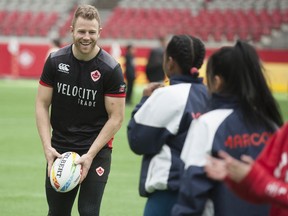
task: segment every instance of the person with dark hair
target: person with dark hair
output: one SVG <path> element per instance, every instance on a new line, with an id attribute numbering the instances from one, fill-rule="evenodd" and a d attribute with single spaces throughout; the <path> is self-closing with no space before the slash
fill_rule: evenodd
<path id="1" fill-rule="evenodd" d="M 146 76 L 149 82 L 158 82 L 162 83 L 165 79 L 165 74 L 163 70 L 162 63 L 163 65 L 163 57 L 166 44 L 166 37 L 162 36 L 158 38 L 160 39 L 159 40 L 160 46 L 155 48 L 151 49 L 150 53 L 148 57 L 146 68 Z"/>
<path id="2" fill-rule="evenodd" d="M 62 44 L 61 46 L 61 40 L 59 38 L 55 38 L 53 39 L 52 39 L 50 48 L 49 49 L 47 52 L 46 59 L 47 59 L 49 55 L 53 52 L 57 51 L 61 48 Z"/>
<path id="3" fill-rule="evenodd" d="M 121 127 L 124 118 L 125 104 L 125 83 L 120 64 L 104 50 L 97 45 L 101 30 L 100 17 L 97 9 L 90 5 L 80 5 L 76 10 L 72 21 L 71 34 L 74 42 L 50 54 L 45 63 L 38 87 L 38 93 L 36 99 L 36 121 L 38 131 L 47 163 L 46 174 L 46 196 L 49 208 L 48 216 L 70 216 L 73 205 L 79 190 L 78 209 L 80 215 L 98 216 L 102 198 L 110 170 L 113 137 Z M 80 185 L 66 193 L 59 193 L 52 188 L 49 178 L 51 167 L 55 159 L 61 157 L 61 154 L 70 151 L 77 152 L 81 157 L 75 162 L 81 165 L 81 174 Z"/>
<path id="4" fill-rule="evenodd" d="M 242 155 L 240 161 L 234 158 L 224 151 L 220 151 L 218 154 L 221 159 L 219 159 L 210 156 L 206 165 L 205 170 L 209 178 L 220 181 L 225 180 L 225 182 L 237 195 L 246 200 L 253 203 L 270 203 L 271 205 L 270 216 L 288 216 L 288 183 L 287 179 L 288 161 L 288 123 L 287 123 L 277 131 L 269 141 L 267 145 L 254 162 L 248 155 Z"/>
<path id="5" fill-rule="evenodd" d="M 171 208 L 176 201 L 179 185 L 179 180 L 182 171 L 181 166 L 180 154 L 190 122 L 204 112 L 207 105 L 208 97 L 207 87 L 203 84 L 203 79 L 199 77 L 199 70 L 203 63 L 205 55 L 205 46 L 198 38 L 187 35 L 174 35 L 168 44 L 164 54 L 163 68 L 167 76 L 170 80 L 170 86 L 161 87 L 164 84 L 156 83 L 151 83 L 143 90 L 143 97 L 132 113 L 132 117 L 128 125 L 127 131 L 129 144 L 132 151 L 139 155 L 143 155 L 139 191 L 140 195 L 148 198 L 144 212 L 144 216 L 165 216 L 170 215 Z"/>
<path id="6" fill-rule="evenodd" d="M 59 38 L 54 38 L 52 41 L 53 46 L 59 48 L 61 48 L 61 39 Z"/>
<path id="7" fill-rule="evenodd" d="M 173 208 L 172 216 L 197 215 L 201 215 L 208 200 L 213 202 L 215 216 L 258 216 L 264 216 L 269 214 L 269 205 L 256 205 L 245 201 L 235 196 L 223 183 L 214 181 L 207 177 L 204 169 L 207 154 L 217 155 L 218 151 L 224 150 L 235 157 L 239 159 L 242 154 L 249 154 L 253 159 L 257 157 L 267 143 L 268 139 L 283 122 L 278 106 L 270 91 L 263 74 L 263 68 L 256 51 L 252 46 L 245 42 L 241 41 L 237 41 L 236 45 L 232 47 L 223 47 L 212 55 L 208 61 L 206 73 L 208 88 L 212 95 L 209 105 L 209 111 L 192 122 L 188 132 L 180 158 L 185 162 L 185 171 L 181 179 L 181 186 L 177 203 Z"/>
<path id="8" fill-rule="evenodd" d="M 133 93 L 133 89 L 135 77 L 135 69 L 136 71 L 134 59 L 135 49 L 131 44 L 129 44 L 126 49 L 125 60 L 125 73 L 127 84 L 126 100 L 126 104 L 131 104 L 132 95 Z"/>

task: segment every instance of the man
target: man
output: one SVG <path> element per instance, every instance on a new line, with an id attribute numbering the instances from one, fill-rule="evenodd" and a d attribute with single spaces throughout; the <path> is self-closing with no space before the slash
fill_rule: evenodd
<path id="1" fill-rule="evenodd" d="M 88 5 L 78 6 L 74 16 L 71 28 L 73 43 L 51 54 L 46 61 L 40 81 L 36 103 L 36 121 L 44 152 L 47 161 L 46 194 L 49 207 L 49 216 L 59 215 L 64 216 L 71 215 L 71 211 L 79 186 L 67 193 L 59 193 L 53 190 L 49 181 L 49 175 L 53 161 L 65 151 L 74 151 L 82 156 L 76 163 L 82 166 L 81 184 L 79 192 L 78 210 L 80 215 L 99 216 L 99 209 L 110 169 L 112 141 L 113 137 L 120 128 L 124 117 L 125 101 L 125 85 L 121 67 L 117 61 L 97 45 L 101 30 L 99 13 L 95 7 Z M 52 137 L 50 134 L 52 127 Z"/>
<path id="2" fill-rule="evenodd" d="M 146 67 L 146 75 L 149 82 L 163 82 L 165 79 L 165 75 L 164 73 L 162 63 L 163 65 L 163 56 L 166 44 L 166 40 L 165 37 L 159 37 L 159 41 L 161 46 L 156 48 L 152 49 L 149 55 L 148 60 Z"/>
<path id="3" fill-rule="evenodd" d="M 62 47 L 61 42 L 62 41 L 58 38 L 54 38 L 51 42 L 51 44 L 49 50 L 47 52 L 46 58 L 53 52 L 57 51 L 58 50 Z"/>
<path id="4" fill-rule="evenodd" d="M 135 69 L 136 71 L 135 64 L 135 60 L 134 62 L 135 54 L 135 49 L 133 45 L 132 44 L 128 44 L 130 45 L 127 45 L 125 57 L 125 72 L 127 83 L 126 103 L 128 105 L 130 105 L 132 101 L 133 89 L 135 77 Z"/>

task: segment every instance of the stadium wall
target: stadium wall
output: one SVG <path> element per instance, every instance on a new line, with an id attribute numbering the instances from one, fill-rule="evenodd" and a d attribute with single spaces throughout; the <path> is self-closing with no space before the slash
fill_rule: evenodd
<path id="1" fill-rule="evenodd" d="M 0 77 L 17 78 L 26 78 L 39 79 L 49 48 L 49 44 L 29 44 L 23 43 L 19 44 L 19 48 L 17 53 L 11 52 L 7 43 L 0 43 L 0 57 L 1 61 L 0 68 Z M 282 93 L 284 92 L 288 93 L 288 50 L 257 50 L 264 64 L 268 81 L 273 91 Z M 136 52 L 136 66 L 137 76 L 136 83 L 143 84 L 147 82 L 145 74 L 145 67 L 150 48 L 144 47 L 137 47 Z M 125 70 L 125 64 L 123 56 L 119 60 L 122 66 L 123 70 Z M 208 49 L 206 59 L 216 50 Z M 205 66 L 204 64 L 200 71 L 200 72 L 204 77 Z M 102 47 L 109 52 L 110 52 L 110 47 Z M 122 54 L 125 54 L 125 48 L 121 48 Z"/>

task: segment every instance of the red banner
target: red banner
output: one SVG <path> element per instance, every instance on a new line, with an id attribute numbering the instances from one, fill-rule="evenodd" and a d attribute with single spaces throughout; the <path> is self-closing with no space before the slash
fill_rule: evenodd
<path id="1" fill-rule="evenodd" d="M 47 53 L 49 49 L 49 45 L 39 45 L 23 44 L 19 44 L 18 52 L 14 53 L 10 53 L 8 50 L 8 44 L 0 44 L 0 57 L 1 61 L 0 68 L 0 76 L 7 76 L 15 78 L 20 77 L 27 77 L 36 78 L 40 76 Z"/>
<path id="2" fill-rule="evenodd" d="M 38 78 L 40 77 L 47 53 L 49 49 L 49 45 L 47 44 L 40 45 L 28 44 L 19 44 L 18 54 L 13 54 L 8 51 L 8 43 L 4 44 L 0 44 L 0 57 L 1 61 L 0 68 L 0 76 L 18 77 L 33 78 Z M 288 63 L 288 50 L 259 50 L 259 54 L 262 60 L 266 62 L 283 63 Z M 138 59 L 146 59 L 149 52 L 149 48 L 145 47 L 141 48 L 137 47 L 136 56 L 137 56 L 136 61 L 138 74 L 145 71 L 145 61 L 137 60 Z M 211 55 L 215 50 L 209 49 L 207 51 L 207 57 Z M 104 47 L 109 53 L 110 47 Z M 124 48 L 121 48 L 123 56 L 125 51 Z"/>

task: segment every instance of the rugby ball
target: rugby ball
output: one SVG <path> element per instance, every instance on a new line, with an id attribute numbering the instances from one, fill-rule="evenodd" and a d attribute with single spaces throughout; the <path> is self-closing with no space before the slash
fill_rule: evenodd
<path id="1" fill-rule="evenodd" d="M 67 152 L 63 153 L 61 158 L 57 158 L 53 163 L 50 173 L 50 181 L 53 188 L 58 192 L 66 192 L 70 191 L 78 185 L 80 180 L 81 174 L 81 166 L 80 164 L 76 165 L 75 162 L 81 157 L 75 152 Z"/>

